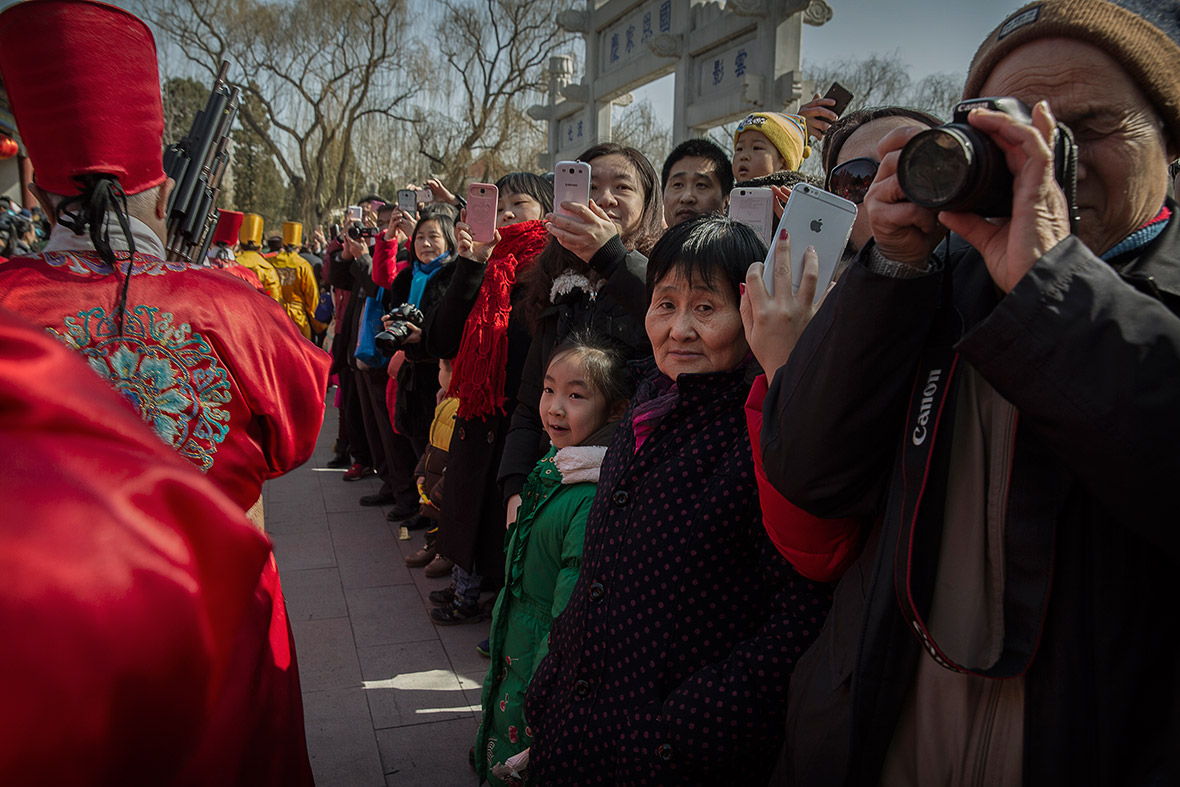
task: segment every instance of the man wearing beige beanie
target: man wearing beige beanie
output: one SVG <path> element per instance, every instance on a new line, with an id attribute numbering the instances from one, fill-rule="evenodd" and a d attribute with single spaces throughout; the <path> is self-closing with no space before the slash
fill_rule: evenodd
<path id="1" fill-rule="evenodd" d="M 927 209 L 909 201 L 897 178 L 899 155 L 918 130 L 900 128 L 881 141 L 879 171 L 865 201 L 875 236 L 815 316 L 765 398 L 762 442 L 766 474 L 792 502 L 821 517 L 862 517 L 867 532 L 864 552 L 841 581 L 824 632 L 793 673 L 784 766 L 795 785 L 1160 785 L 1180 783 L 1180 611 L 1174 579 L 1180 559 L 1180 521 L 1172 493 L 1180 468 L 1180 225 L 1167 192 L 1168 164 L 1180 154 L 1180 4 L 1175 0 L 1043 0 L 1017 10 L 988 36 L 973 59 L 963 98 L 1009 96 L 1032 107 L 1031 122 L 988 110 L 973 111 L 968 122 L 1001 150 L 996 164 L 1012 172 L 1010 217 Z M 1054 139 L 1061 121 L 1078 142 L 1075 206 L 1054 175 Z"/>

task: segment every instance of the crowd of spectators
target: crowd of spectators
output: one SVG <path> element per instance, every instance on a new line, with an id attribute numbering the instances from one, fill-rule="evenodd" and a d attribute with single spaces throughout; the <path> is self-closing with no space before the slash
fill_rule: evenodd
<path id="1" fill-rule="evenodd" d="M 1173 1 L 1039 0 L 1001 20 L 973 57 L 962 99 L 1013 97 L 1028 115 L 995 105 L 955 113 L 958 130 L 935 132 L 975 151 L 981 209 L 912 199 L 902 176 L 946 177 L 912 150 L 948 120 L 904 106 L 871 107 L 839 115 L 818 95 L 793 114 L 755 111 L 738 123 L 730 152 L 707 138 L 684 141 L 659 166 L 633 147 L 601 142 L 576 157 L 590 168 L 589 199 L 555 203 L 553 173 L 511 172 L 499 177 L 492 239 L 473 229 L 462 185 L 434 179 L 406 188 L 424 197 L 413 210 L 388 194 L 367 194 L 333 232 L 289 226 L 265 243 L 248 221 L 237 249 L 261 294 L 279 300 L 306 340 L 329 350 L 337 421 L 332 466 L 346 483 L 375 476 L 381 485 L 356 503 L 379 510 L 405 540 L 423 539 L 405 563 L 451 584 L 430 594 L 434 625 L 490 624 L 480 730 L 468 753 L 479 780 L 498 785 L 677 784 L 1180 784 L 1180 617 L 1170 582 L 1180 547 L 1165 490 L 1180 468 L 1169 447 L 1180 441 L 1180 234 L 1175 197 L 1180 141 L 1180 5 Z M 851 201 L 857 214 L 831 283 L 816 281 L 822 260 L 806 239 L 779 234 L 772 254 L 759 230 L 726 215 L 733 189 L 769 188 L 776 219 L 799 182 Z M 0 219 L 5 255 L 34 252 L 44 219 L 9 208 Z M 823 159 L 819 178 L 798 172 L 814 149 Z"/>

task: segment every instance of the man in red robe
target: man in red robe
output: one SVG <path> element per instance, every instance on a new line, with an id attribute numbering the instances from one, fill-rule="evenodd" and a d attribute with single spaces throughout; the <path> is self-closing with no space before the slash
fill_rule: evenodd
<path id="1" fill-rule="evenodd" d="M 0 521 L 0 717 L 0 784 L 301 786 L 311 784 L 295 656 L 288 646 L 283 598 L 268 541 L 248 524 L 241 510 L 188 463 L 158 441 L 122 398 L 102 385 L 88 366 L 45 332 L 0 309 L 0 496 L 6 510 Z"/>
<path id="2" fill-rule="evenodd" d="M 205 263 L 211 268 L 218 269 L 245 282 L 261 294 L 268 295 L 265 288 L 253 270 L 237 262 L 233 248 L 237 243 L 241 226 L 243 222 L 244 213 L 220 209 L 218 219 L 211 241 L 211 246 Z"/>
<path id="3" fill-rule="evenodd" d="M 163 117 L 154 39 L 145 24 L 127 11 L 88 0 L 27 0 L 0 12 L 0 72 L 35 174 L 32 189 L 55 222 L 48 243 L 39 255 L 11 260 L 0 269 L 0 304 L 31 320 L 83 355 L 97 373 L 135 404 L 143 418 L 165 442 L 204 471 L 215 484 L 260 524 L 261 483 L 301 465 L 312 453 L 322 421 L 329 356 L 303 338 L 281 307 L 202 265 L 165 260 L 166 207 L 172 184 L 162 169 Z"/>

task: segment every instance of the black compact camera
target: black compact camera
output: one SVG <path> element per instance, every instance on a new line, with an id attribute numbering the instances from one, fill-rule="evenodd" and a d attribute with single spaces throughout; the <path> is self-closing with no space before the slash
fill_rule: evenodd
<path id="1" fill-rule="evenodd" d="M 364 239 L 375 237 L 382 232 L 379 228 L 364 226 L 360 223 L 354 222 L 348 227 L 348 236 L 355 241 L 360 241 Z"/>
<path id="2" fill-rule="evenodd" d="M 416 307 L 410 304 L 402 304 L 391 311 L 387 316 L 393 320 L 392 324 L 374 337 L 374 342 L 377 348 L 387 355 L 391 355 L 403 345 L 412 333 L 411 326 L 421 327 L 424 317 L 422 312 Z"/>
<path id="3" fill-rule="evenodd" d="M 939 210 L 974 213 L 990 218 L 1011 216 L 1013 177 L 1007 165 L 1003 151 L 986 135 L 969 124 L 968 115 L 973 109 L 984 108 L 1002 112 L 1028 124 L 1032 123 L 1031 109 L 1020 100 L 1008 97 L 994 97 L 962 101 L 954 108 L 952 123 L 922 132 L 911 139 L 901 152 L 897 168 L 899 184 L 910 201 L 923 207 Z M 1059 124 L 1054 143 L 1054 170 L 1057 181 L 1065 191 L 1070 207 L 1070 216 L 1074 215 L 1077 153 L 1072 134 L 1066 126 Z"/>

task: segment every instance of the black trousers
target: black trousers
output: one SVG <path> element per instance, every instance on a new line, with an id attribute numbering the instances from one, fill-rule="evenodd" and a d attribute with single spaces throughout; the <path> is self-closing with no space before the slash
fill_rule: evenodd
<path id="1" fill-rule="evenodd" d="M 364 428 L 373 456 L 373 464 L 383 482 L 381 492 L 395 495 L 396 503 L 414 507 L 418 501 L 418 494 L 414 476 L 418 455 L 409 439 L 404 436 L 394 432 L 385 397 L 388 376 L 383 368 L 354 371 Z"/>

